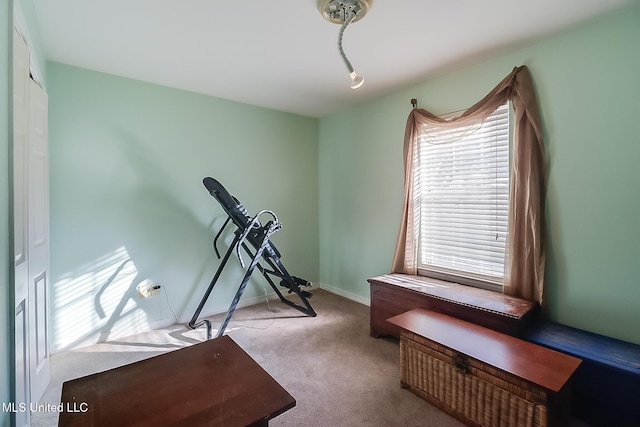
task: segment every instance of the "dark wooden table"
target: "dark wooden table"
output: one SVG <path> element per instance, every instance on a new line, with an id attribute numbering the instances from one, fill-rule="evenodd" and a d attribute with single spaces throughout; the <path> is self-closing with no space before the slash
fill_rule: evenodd
<path id="1" fill-rule="evenodd" d="M 100 373 L 65 382 L 62 391 L 59 426 L 267 426 L 269 420 L 295 406 L 296 400 L 228 336 L 218 338 Z"/>

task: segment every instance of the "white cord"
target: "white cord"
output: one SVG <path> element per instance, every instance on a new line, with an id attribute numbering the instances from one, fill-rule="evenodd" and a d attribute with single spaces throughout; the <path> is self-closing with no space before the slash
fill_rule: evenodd
<path id="1" fill-rule="evenodd" d="M 164 286 L 160 285 L 156 285 L 159 286 L 164 292 L 166 301 L 169 308 L 173 315 L 176 322 L 176 324 L 180 323 L 178 319 L 176 314 L 172 308 L 169 301 L 167 292 Z"/>
<path id="2" fill-rule="evenodd" d="M 265 300 L 270 313 L 271 313 L 271 322 L 266 326 L 262 327 L 258 327 L 250 326 L 234 322 L 236 327 L 248 329 L 261 330 L 265 330 L 272 326 L 275 322 L 276 316 L 271 307 L 269 302 L 267 282 L 263 275 L 264 288 L 265 294 Z"/>

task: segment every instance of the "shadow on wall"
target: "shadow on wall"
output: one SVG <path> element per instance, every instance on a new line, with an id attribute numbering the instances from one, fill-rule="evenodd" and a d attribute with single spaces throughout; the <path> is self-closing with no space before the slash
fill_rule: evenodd
<path id="1" fill-rule="evenodd" d="M 135 334 L 149 329 L 149 323 L 146 312 L 136 302 L 137 292 L 136 288 L 144 279 L 140 278 L 136 267 L 125 247 L 120 247 L 113 252 L 79 268 L 56 282 L 52 291 L 52 302 L 55 315 L 53 319 L 53 334 L 55 338 L 53 351 L 73 348 L 106 340 L 110 336 L 123 336 Z"/>
<path id="2" fill-rule="evenodd" d="M 217 266 L 211 247 L 215 218 L 207 225 L 197 219 L 193 209 L 178 200 L 185 195 L 177 193 L 183 185 L 201 186 L 199 180 L 192 179 L 188 173 L 182 178 L 173 168 L 145 147 L 145 142 L 128 135 L 121 135 L 98 147 L 96 155 L 105 154 L 105 165 L 87 176 L 86 165 L 77 165 L 73 175 L 90 181 L 91 194 L 75 194 L 71 201 L 78 205 L 66 204 L 65 209 L 82 213 L 82 217 L 74 219 L 72 227 L 78 227 L 69 235 L 82 237 L 73 242 L 64 242 L 66 271 L 54 279 L 51 291 L 51 352 L 70 349 L 151 330 L 154 326 L 165 326 L 176 321 L 166 301 L 179 313 L 195 309 L 206 274 Z M 162 284 L 162 296 L 145 299 L 138 298 L 137 286 L 144 284 Z M 202 189 L 204 202 L 209 202 L 206 192 Z"/>

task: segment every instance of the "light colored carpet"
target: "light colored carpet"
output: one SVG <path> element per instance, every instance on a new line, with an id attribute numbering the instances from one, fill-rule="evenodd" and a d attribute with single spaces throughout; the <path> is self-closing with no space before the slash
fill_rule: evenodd
<path id="1" fill-rule="evenodd" d="M 269 421 L 271 426 L 404 426 L 461 427 L 461 423 L 399 386 L 399 343 L 393 339 L 374 339 L 369 336 L 369 308 L 365 306 L 321 290 L 315 290 L 311 303 L 318 314 L 316 318 L 307 317 L 277 300 L 237 310 L 226 332 L 297 400 L 296 407 Z M 55 355 L 51 359 L 52 379 L 41 403 L 59 404 L 62 382 L 109 369 L 203 341 L 205 337 L 205 329 L 190 330 L 183 325 L 175 325 L 171 327 Z M 31 426 L 57 426 L 57 413 L 33 413 Z M 211 317 L 214 328 L 221 323 L 223 315 Z"/>

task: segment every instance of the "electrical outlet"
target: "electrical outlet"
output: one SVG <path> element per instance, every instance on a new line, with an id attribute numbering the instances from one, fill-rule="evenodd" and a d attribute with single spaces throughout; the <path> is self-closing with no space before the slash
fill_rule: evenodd
<path id="1" fill-rule="evenodd" d="M 150 283 L 146 282 L 140 283 L 137 287 L 138 297 L 143 299 L 146 298 L 160 295 L 161 285 L 157 284 Z"/>

